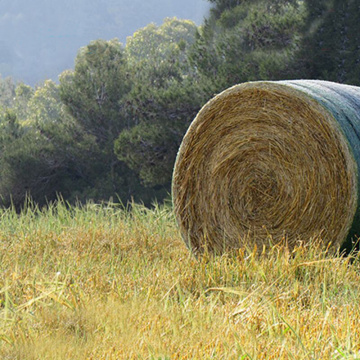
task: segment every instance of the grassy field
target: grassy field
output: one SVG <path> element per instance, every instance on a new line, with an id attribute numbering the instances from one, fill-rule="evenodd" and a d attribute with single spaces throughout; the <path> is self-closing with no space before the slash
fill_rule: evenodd
<path id="1" fill-rule="evenodd" d="M 240 251 L 235 254 L 215 257 L 206 256 L 198 260 L 191 256 L 181 241 L 172 213 L 167 207 L 156 207 L 152 211 L 136 205 L 130 212 L 114 205 L 88 205 L 81 208 L 66 208 L 62 203 L 43 211 L 29 208 L 20 215 L 10 210 L 0 212 L 0 359 L 275 359 L 360 359 L 360 259 L 356 256 L 345 258 L 329 254 L 314 244 L 306 246 L 300 244 L 291 254 L 283 247 L 274 246 L 267 254 L 259 255 L 254 251 Z"/>

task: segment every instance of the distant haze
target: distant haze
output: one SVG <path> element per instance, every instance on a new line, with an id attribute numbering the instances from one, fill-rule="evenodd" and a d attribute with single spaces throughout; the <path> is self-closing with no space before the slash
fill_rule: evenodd
<path id="1" fill-rule="evenodd" d="M 35 84 L 49 78 L 57 80 L 59 74 L 66 69 L 73 68 L 74 60 L 79 48 L 86 45 L 92 40 L 117 38 L 125 44 L 127 36 L 131 36 L 134 32 L 152 22 L 160 25 L 165 17 L 175 17 L 193 20 L 197 25 L 201 24 L 209 9 L 209 3 L 205 0 L 61 0 L 1 0 L 0 5 L 0 73 L 2 77 L 12 76 L 15 80 L 19 80 L 31 85 Z"/>

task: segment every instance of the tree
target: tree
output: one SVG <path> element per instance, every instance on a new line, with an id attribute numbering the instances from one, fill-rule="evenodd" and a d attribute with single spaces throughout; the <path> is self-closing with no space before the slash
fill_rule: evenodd
<path id="1" fill-rule="evenodd" d="M 237 83 L 253 80 L 271 80 L 293 78 L 294 60 L 298 49 L 300 32 L 304 15 L 304 7 L 301 2 L 280 0 L 237 1 L 215 0 L 216 7 L 211 12 L 199 32 L 198 38 L 191 55 L 192 62 L 206 80 L 212 79 L 217 92 Z"/>
<path id="2" fill-rule="evenodd" d="M 0 75 L 0 107 L 6 108 L 10 108 L 13 107 L 13 102 L 15 95 L 15 90 L 16 86 L 14 82 L 11 77 L 3 78 Z"/>
<path id="3" fill-rule="evenodd" d="M 122 105 L 120 101 L 129 90 L 126 69 L 126 63 L 121 45 L 116 39 L 108 41 L 100 40 L 94 41 L 80 50 L 75 61 L 75 70 L 62 73 L 60 77 L 60 96 L 68 111 L 78 122 L 83 127 L 84 131 L 96 137 L 98 143 L 103 147 L 112 142 L 126 125 L 123 118 L 120 115 Z"/>
<path id="4" fill-rule="evenodd" d="M 125 50 L 130 68 L 132 88 L 128 95 L 125 108 L 130 128 L 123 130 L 115 144 L 115 151 L 118 157 L 139 174 L 146 185 L 151 186 L 158 184 L 169 186 L 177 150 L 187 128 L 203 104 L 216 93 L 238 82 L 261 79 L 277 79 L 291 77 L 291 73 L 293 58 L 298 45 L 297 38 L 303 16 L 303 9 L 297 1 L 273 0 L 269 2 L 264 0 L 254 1 L 217 0 L 212 2 L 214 6 L 203 27 L 199 29 L 194 25 L 175 19 L 168 19 L 159 28 L 152 24 L 136 33 L 129 39 Z"/>
<path id="5" fill-rule="evenodd" d="M 151 189 L 144 190 L 137 175 L 123 162 L 118 159 L 114 152 L 114 141 L 122 131 L 130 126 L 130 121 L 126 114 L 125 108 L 127 101 L 127 96 L 131 88 L 132 75 L 129 70 L 123 48 L 118 41 L 116 39 L 109 41 L 100 40 L 94 41 L 80 50 L 75 62 L 75 68 L 73 72 L 67 71 L 60 76 L 60 97 L 66 109 L 83 133 L 95 139 L 96 148 L 88 158 L 84 160 L 92 170 L 89 179 L 90 185 L 83 190 L 83 196 L 97 200 L 102 200 L 117 196 L 125 202 L 132 198 L 143 200 L 148 206 L 156 196 L 157 192 Z M 164 196 L 163 192 L 160 196 Z"/>
<path id="6" fill-rule="evenodd" d="M 126 97 L 126 113 L 129 123 L 129 128 L 123 131 L 115 143 L 115 151 L 119 159 L 123 161 L 140 176 L 146 186 L 164 186 L 169 190 L 173 166 L 178 148 L 189 124 L 194 117 L 205 100 L 204 93 L 198 85 L 198 78 L 196 69 L 191 66 L 188 60 L 188 53 L 195 40 L 196 25 L 191 22 L 174 18 L 166 19 L 160 27 L 151 24 L 135 33 L 133 37 L 129 38 L 125 49 L 128 60 L 132 83 L 132 89 Z"/>
<path id="7" fill-rule="evenodd" d="M 206 19 L 207 21 L 216 20 L 220 18 L 224 11 L 230 11 L 245 2 L 247 0 L 208 0 L 212 5 L 210 12 L 210 18 Z"/>
<path id="8" fill-rule="evenodd" d="M 80 50 L 75 61 L 75 68 L 73 72 L 67 71 L 60 75 L 60 97 L 68 112 L 85 133 L 95 138 L 98 150 L 92 159 L 88 159 L 98 171 L 97 179 L 93 179 L 94 185 L 98 187 L 98 192 L 100 197 L 110 193 L 114 194 L 119 190 L 118 185 L 119 184 L 117 171 L 123 171 L 113 150 L 113 141 L 127 124 L 121 114 L 122 105 L 121 100 L 127 92 L 129 88 L 126 71 L 126 62 L 121 44 L 115 39 L 110 41 L 96 40 Z"/>
<path id="9" fill-rule="evenodd" d="M 36 124 L 44 124 L 48 123 L 51 124 L 54 122 L 63 121 L 64 114 L 63 111 L 63 105 L 60 98 L 59 90 L 59 86 L 55 84 L 52 80 L 46 80 L 43 85 L 38 87 L 31 98 L 27 104 L 27 119 L 29 123 Z"/>
<path id="10" fill-rule="evenodd" d="M 24 132 L 17 118 L 16 112 L 12 109 L 7 108 L 4 113 L 4 116 L 2 121 L 0 124 L 0 138 L 3 143 L 5 142 L 9 142 L 14 139 L 16 139 L 22 136 Z"/>
<path id="11" fill-rule="evenodd" d="M 356 85 L 360 84 L 360 35 L 359 6 L 356 1 L 348 0 L 323 0 L 319 1 L 309 0 L 305 0 L 307 12 L 307 16 L 303 32 L 303 40 L 299 57 L 299 64 L 302 65 L 304 77 L 328 80 L 343 83 L 347 83 Z"/>
<path id="12" fill-rule="evenodd" d="M 28 85 L 27 85 L 23 83 L 19 83 L 16 87 L 15 91 L 14 106 L 14 107 L 18 121 L 23 121 L 27 120 L 28 110 L 28 105 L 34 93 L 34 89 Z"/>
<path id="13" fill-rule="evenodd" d="M 143 60 L 147 60 L 153 63 L 155 59 L 160 61 L 166 58 L 171 57 L 175 54 L 179 56 L 178 60 L 182 62 L 186 61 L 186 53 L 185 48 L 190 46 L 195 40 L 196 25 L 191 20 L 180 20 L 176 18 L 166 18 L 161 26 L 157 26 L 152 23 L 137 31 L 130 37 L 128 37 L 125 50 L 128 62 L 131 66 L 135 66 Z"/>
<path id="14" fill-rule="evenodd" d="M 14 204 L 18 209 L 23 204 L 28 194 L 40 205 L 56 199 L 58 194 L 62 194 L 67 200 L 73 200 L 77 197 L 81 198 L 84 189 L 93 185 L 90 180 L 94 169 L 88 160 L 96 148 L 96 142 L 91 136 L 84 134 L 70 116 L 64 113 L 59 99 L 58 86 L 48 80 L 43 87 L 38 87 L 27 104 L 26 108 L 20 110 L 26 121 L 19 121 L 17 114 L 18 108 L 7 110 L 3 120 L 0 124 L 0 195 L 4 205 Z"/>

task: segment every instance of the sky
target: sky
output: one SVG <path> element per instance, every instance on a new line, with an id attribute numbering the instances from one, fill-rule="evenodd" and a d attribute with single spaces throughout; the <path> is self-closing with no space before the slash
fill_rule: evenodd
<path id="1" fill-rule="evenodd" d="M 209 2 L 205 0 L 64 0 L 0 0 L 0 73 L 3 78 L 10 76 L 17 80 L 33 86 L 49 78 L 56 81 L 62 71 L 73 68 L 75 57 L 80 47 L 85 46 L 92 40 L 118 38 L 124 45 L 127 37 L 132 35 L 135 31 L 153 22 L 160 26 L 164 18 L 175 16 L 182 19 L 191 19 L 199 26 L 208 12 Z"/>

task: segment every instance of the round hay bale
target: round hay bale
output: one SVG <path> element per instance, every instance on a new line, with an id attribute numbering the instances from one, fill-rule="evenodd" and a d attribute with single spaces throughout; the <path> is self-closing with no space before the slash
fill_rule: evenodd
<path id="1" fill-rule="evenodd" d="M 360 127 L 360 88 L 323 81 L 307 80 L 271 82 L 249 82 L 231 87 L 210 100 L 200 111 L 189 128 L 180 147 L 173 174 L 172 193 L 175 213 L 185 244 L 196 253 L 205 250 L 221 252 L 247 245 L 261 249 L 269 244 L 285 240 L 291 249 L 298 240 L 307 241 L 315 237 L 321 238 L 324 243 L 339 247 L 348 238 L 360 233 L 359 208 Z"/>

